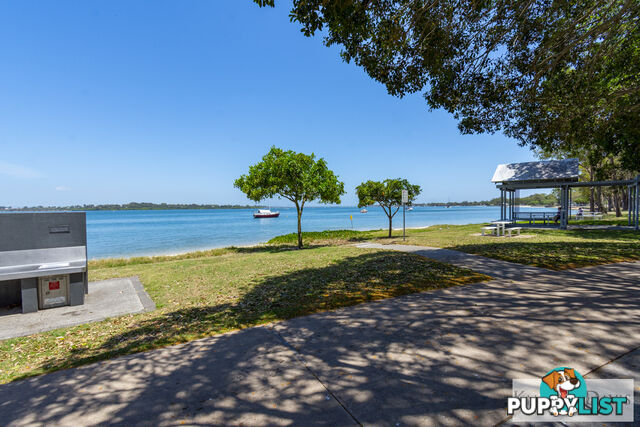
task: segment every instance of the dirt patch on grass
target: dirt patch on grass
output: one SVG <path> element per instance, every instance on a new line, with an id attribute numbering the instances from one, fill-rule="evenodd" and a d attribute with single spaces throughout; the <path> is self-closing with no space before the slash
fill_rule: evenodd
<path id="1" fill-rule="evenodd" d="M 509 236 L 498 236 L 487 234 L 483 236 L 482 235 L 481 233 L 473 233 L 468 235 L 470 236 L 479 237 L 477 236 L 486 237 L 500 238 L 513 239 L 520 239 L 518 238 L 524 239 L 537 237 L 535 235 L 529 234 L 524 234 Z"/>

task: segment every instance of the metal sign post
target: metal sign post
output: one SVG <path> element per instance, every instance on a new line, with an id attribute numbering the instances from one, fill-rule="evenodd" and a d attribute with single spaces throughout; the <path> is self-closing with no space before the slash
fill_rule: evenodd
<path id="1" fill-rule="evenodd" d="M 406 238 L 406 204 L 408 201 L 408 190 L 402 190 L 402 195 L 403 215 L 403 242 Z"/>

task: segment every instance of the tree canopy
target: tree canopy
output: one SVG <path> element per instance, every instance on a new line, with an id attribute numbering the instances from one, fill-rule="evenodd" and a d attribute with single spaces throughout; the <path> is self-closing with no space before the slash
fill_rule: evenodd
<path id="1" fill-rule="evenodd" d="M 412 203 L 415 198 L 420 194 L 421 190 L 420 186 L 411 184 L 405 179 L 398 178 L 396 179 L 387 179 L 382 182 L 369 180 L 356 187 L 356 190 L 359 202 L 358 207 L 363 207 L 372 205 L 377 203 L 382 207 L 389 220 L 389 237 L 391 237 L 392 229 L 392 219 L 402 204 L 402 190 L 407 190 L 408 194 L 408 202 Z"/>
<path id="2" fill-rule="evenodd" d="M 396 96 L 422 92 L 430 108 L 444 108 L 458 118 L 461 131 L 467 133 L 500 131 L 518 140 L 519 144 L 548 149 L 595 145 L 608 154 L 621 154 L 626 169 L 635 170 L 640 161 L 640 3 L 636 0 L 589 0 L 566 2 L 547 0 L 499 0 L 488 2 L 452 0 L 431 1 L 423 0 L 293 0 L 290 18 L 301 26 L 302 33 L 309 37 L 321 33 L 327 46 L 342 46 L 341 57 L 363 68 L 369 76 L 385 85 L 389 93 Z M 261 6 L 273 6 L 275 0 L 253 0 Z"/>
<path id="3" fill-rule="evenodd" d="M 306 202 L 317 200 L 323 203 L 340 203 L 340 197 L 345 193 L 344 185 L 332 171 L 328 169 L 326 161 L 321 158 L 316 160 L 314 154 L 308 155 L 291 151 L 285 151 L 279 148 L 272 147 L 259 163 L 250 166 L 248 174 L 242 176 L 235 181 L 234 186 L 240 189 L 249 199 L 257 202 L 264 199 L 276 196 L 290 200 L 295 204 L 298 216 L 298 247 L 302 248 L 301 216 Z"/>

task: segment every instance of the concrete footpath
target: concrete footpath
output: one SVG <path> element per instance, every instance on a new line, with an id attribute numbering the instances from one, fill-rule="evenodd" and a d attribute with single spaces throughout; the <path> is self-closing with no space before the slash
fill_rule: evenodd
<path id="1" fill-rule="evenodd" d="M 572 366 L 587 378 L 596 377 L 635 378 L 638 403 L 640 328 L 640 263 L 622 263 L 561 272 L 529 272 L 527 266 L 507 265 L 508 276 L 485 283 L 463 286 L 380 301 L 257 327 L 8 384 L 0 387 L 0 418 L 5 425 L 93 425 L 105 423 L 121 425 L 358 425 L 492 425 L 508 422 L 505 409 L 513 378 L 538 378 L 557 366 Z"/>

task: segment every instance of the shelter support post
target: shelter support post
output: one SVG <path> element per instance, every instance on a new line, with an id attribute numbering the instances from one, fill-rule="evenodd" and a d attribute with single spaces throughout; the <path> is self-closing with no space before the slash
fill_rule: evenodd
<path id="1" fill-rule="evenodd" d="M 640 198 L 638 192 L 640 192 L 640 175 L 639 175 L 637 176 L 636 177 L 636 189 L 635 193 L 636 217 L 636 227 L 635 225 L 636 230 L 640 230 L 640 224 L 638 224 L 638 211 L 640 211 Z"/>
<path id="2" fill-rule="evenodd" d="M 628 186 L 627 202 L 628 210 L 628 226 L 632 226 L 631 221 L 632 205 L 631 190 L 631 186 Z"/>
<path id="3" fill-rule="evenodd" d="M 634 227 L 636 223 L 636 218 L 638 215 L 638 210 L 636 206 L 636 201 L 639 195 L 638 194 L 637 189 L 635 184 L 628 186 L 628 225 Z"/>
<path id="4" fill-rule="evenodd" d="M 503 193 L 503 211 L 502 220 L 506 220 L 507 214 L 507 192 L 506 189 Z"/>
<path id="5" fill-rule="evenodd" d="M 513 198 L 512 213 L 512 219 L 515 224 L 516 219 L 517 203 L 518 203 L 517 199 L 516 195 L 517 196 L 516 190 L 513 190 L 512 193 Z"/>
<path id="6" fill-rule="evenodd" d="M 560 208 L 560 214 L 559 212 L 560 218 L 560 228 L 564 228 L 564 201 L 565 189 L 563 185 L 560 189 L 560 196 L 559 200 Z"/>
<path id="7" fill-rule="evenodd" d="M 569 206 L 568 215 L 568 219 L 571 219 L 571 215 L 573 203 L 572 198 L 572 189 L 573 188 L 569 187 Z"/>
<path id="8" fill-rule="evenodd" d="M 631 196 L 630 205 L 631 221 L 629 225 L 635 227 L 636 219 L 638 215 L 638 210 L 636 204 L 637 199 L 638 201 L 638 188 L 634 185 L 635 186 L 631 186 Z"/>
<path id="9" fill-rule="evenodd" d="M 633 227 L 635 224 L 635 186 L 630 184 L 629 189 L 629 196 L 628 207 L 629 223 L 628 225 Z"/>
<path id="10" fill-rule="evenodd" d="M 567 213 L 566 217 L 565 226 L 568 226 L 568 224 L 571 218 L 571 210 L 572 202 L 571 187 L 567 187 L 566 203 L 567 205 Z"/>
<path id="11" fill-rule="evenodd" d="M 567 186 L 562 186 L 561 191 L 561 201 L 560 199 L 561 205 L 561 228 L 566 230 L 568 223 L 568 199 L 569 201 L 568 191 L 569 191 Z"/>
<path id="12" fill-rule="evenodd" d="M 511 193 L 511 208 L 509 211 L 509 220 L 510 218 L 511 222 L 515 222 L 514 216 L 513 213 L 514 213 L 516 209 L 515 204 L 516 206 L 516 192 L 512 190 Z"/>

